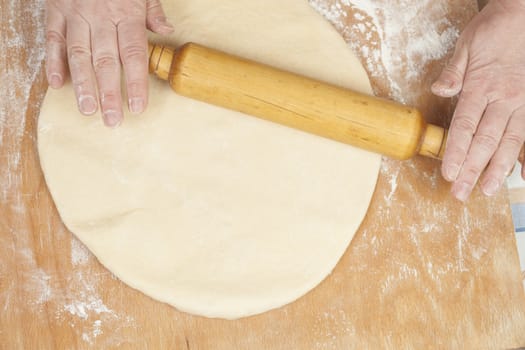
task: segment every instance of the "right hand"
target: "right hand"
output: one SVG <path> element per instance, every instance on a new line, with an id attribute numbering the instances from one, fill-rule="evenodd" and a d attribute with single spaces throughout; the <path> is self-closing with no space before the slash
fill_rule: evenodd
<path id="1" fill-rule="evenodd" d="M 49 85 L 56 89 L 62 87 L 68 74 L 70 74 L 80 112 L 85 115 L 93 115 L 100 108 L 106 125 L 114 127 L 121 123 L 123 116 L 123 106 L 121 90 L 121 63 L 124 70 L 129 110 L 133 113 L 142 113 L 146 107 L 148 100 L 148 53 L 146 28 L 159 34 L 167 34 L 173 31 L 172 25 L 168 23 L 159 0 L 47 0 L 47 53 L 46 72 Z"/>
<path id="2" fill-rule="evenodd" d="M 453 183 L 452 192 L 459 200 L 466 201 L 478 180 L 482 191 L 489 196 L 494 195 L 504 184 L 506 176 L 512 171 L 525 140 L 525 47 L 525 32 L 523 28 L 525 20 L 525 0 L 492 0 L 468 25 L 459 38 L 454 55 L 432 88 L 435 94 L 444 97 L 460 95 L 449 131 L 449 135 L 442 165 L 442 172 L 445 179 Z M 525 168 L 521 175 L 525 178 Z"/>

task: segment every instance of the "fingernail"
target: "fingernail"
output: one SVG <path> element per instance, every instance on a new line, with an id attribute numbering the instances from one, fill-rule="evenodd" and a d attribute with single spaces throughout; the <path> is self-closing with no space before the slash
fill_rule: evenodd
<path id="1" fill-rule="evenodd" d="M 96 112 L 97 108 L 97 104 L 95 100 L 92 96 L 86 96 L 84 95 L 79 97 L 79 107 L 81 112 L 86 115 L 91 115 Z"/>
<path id="2" fill-rule="evenodd" d="M 483 193 L 488 196 L 492 196 L 496 194 L 500 186 L 498 182 L 496 180 L 492 179 L 490 179 L 483 184 L 482 189 Z"/>
<path id="3" fill-rule="evenodd" d="M 53 73 L 49 76 L 49 80 L 48 82 L 51 87 L 56 89 L 61 87 L 62 83 L 63 80 L 61 75 L 57 73 Z"/>
<path id="4" fill-rule="evenodd" d="M 120 115 L 114 110 L 108 110 L 104 112 L 104 121 L 106 126 L 111 127 L 116 127 L 120 124 L 121 120 Z"/>
<path id="5" fill-rule="evenodd" d="M 450 164 L 446 169 L 446 176 L 448 181 L 455 181 L 459 173 L 460 169 L 460 167 L 459 166 L 455 164 Z"/>
<path id="6" fill-rule="evenodd" d="M 142 113 L 144 110 L 144 100 L 141 98 L 132 98 L 129 100 L 129 104 L 131 112 L 137 114 Z"/>
<path id="7" fill-rule="evenodd" d="M 463 182 L 461 183 L 456 185 L 454 189 L 453 188 L 453 193 L 456 198 L 462 202 L 465 202 L 468 198 L 470 194 L 471 190 L 471 188 L 469 184 Z"/>

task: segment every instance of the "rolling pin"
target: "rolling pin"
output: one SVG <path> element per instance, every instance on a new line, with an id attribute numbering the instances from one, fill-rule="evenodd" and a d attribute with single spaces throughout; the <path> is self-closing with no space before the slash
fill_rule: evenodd
<path id="1" fill-rule="evenodd" d="M 161 79 L 167 80 L 174 91 L 181 95 L 264 119 L 394 158 L 403 160 L 418 155 L 441 159 L 445 148 L 447 133 L 444 128 L 426 123 L 421 113 L 416 109 L 391 101 L 363 94 L 313 79 L 298 75 L 193 43 L 188 43 L 177 49 L 153 44 L 149 44 L 149 70 Z"/>

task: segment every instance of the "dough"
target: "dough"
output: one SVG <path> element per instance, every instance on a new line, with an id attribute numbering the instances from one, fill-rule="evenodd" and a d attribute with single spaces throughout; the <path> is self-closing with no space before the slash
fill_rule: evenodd
<path id="1" fill-rule="evenodd" d="M 376 183 L 380 162 L 379 156 L 352 147 L 175 95 L 167 84 L 151 77 L 149 110 L 142 116 L 128 115 L 120 128 L 105 128 L 99 117 L 85 117 L 77 113 L 72 87 L 48 91 L 40 114 L 38 141 L 41 163 L 47 183 L 65 225 L 80 238 L 105 266 L 126 283 L 152 297 L 187 312 L 210 317 L 235 318 L 256 314 L 290 303 L 316 286 L 330 273 L 344 252 L 363 219 Z M 371 89 L 364 70 L 338 33 L 303 0 L 179 0 L 165 3 L 165 9 L 177 31 L 166 41 L 174 46 L 193 41 L 309 76 L 370 93 Z"/>

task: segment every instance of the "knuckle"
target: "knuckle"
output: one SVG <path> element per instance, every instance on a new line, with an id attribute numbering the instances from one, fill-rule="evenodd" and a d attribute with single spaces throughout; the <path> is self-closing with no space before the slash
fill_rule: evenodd
<path id="1" fill-rule="evenodd" d="M 107 54 L 102 54 L 104 55 L 99 55 L 93 59 L 93 66 L 96 73 L 103 71 L 113 71 L 117 69 L 119 64 L 118 60 L 115 56 Z"/>
<path id="2" fill-rule="evenodd" d="M 147 54 L 146 49 L 144 45 L 136 44 L 130 44 L 122 47 L 121 52 L 121 58 L 124 64 L 126 64 L 134 61 L 146 64 L 147 60 Z"/>
<path id="3" fill-rule="evenodd" d="M 516 149 L 521 148 L 524 142 L 524 136 L 518 133 L 514 132 L 509 132 L 505 133 L 502 139 L 502 142 L 504 142 L 511 147 Z"/>
<path id="4" fill-rule="evenodd" d="M 58 44 L 62 45 L 66 42 L 65 38 L 62 33 L 59 32 L 55 30 L 48 30 L 46 33 L 46 40 L 48 44 Z"/>
<path id="5" fill-rule="evenodd" d="M 89 61 L 91 54 L 90 50 L 84 46 L 80 45 L 72 45 L 68 47 L 68 59 L 70 63 L 72 69 L 76 69 L 81 67 L 82 63 L 86 62 L 84 61 Z"/>
<path id="6" fill-rule="evenodd" d="M 73 59 L 75 58 L 82 57 L 88 57 L 91 55 L 90 50 L 86 47 L 82 45 L 76 44 L 71 44 L 68 49 L 69 57 Z"/>
<path id="7" fill-rule="evenodd" d="M 483 134 L 477 134 L 475 137 L 476 141 L 480 147 L 482 147 L 487 150 L 492 152 L 496 150 L 499 144 L 499 140 L 495 137 L 493 135 L 489 134 L 481 133 Z"/>
<path id="8" fill-rule="evenodd" d="M 467 116 L 461 115 L 460 115 L 453 119 L 451 128 L 456 132 L 463 134 L 473 135 L 474 134 L 477 127 L 477 123 L 473 120 Z"/>

